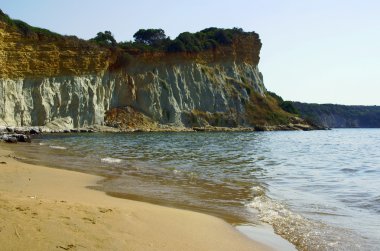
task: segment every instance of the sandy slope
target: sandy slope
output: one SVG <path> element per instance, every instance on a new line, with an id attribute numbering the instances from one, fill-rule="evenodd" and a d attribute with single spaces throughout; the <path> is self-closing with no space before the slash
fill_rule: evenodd
<path id="1" fill-rule="evenodd" d="M 25 164 L 16 160 L 14 154 L 0 149 L 0 236 L 1 250 L 269 250 L 264 246 L 248 239 L 222 220 L 214 217 L 194 212 L 158 206 L 146 203 L 109 197 L 102 192 L 89 189 L 84 186 L 95 185 L 100 178 L 95 176 L 75 172 Z"/>

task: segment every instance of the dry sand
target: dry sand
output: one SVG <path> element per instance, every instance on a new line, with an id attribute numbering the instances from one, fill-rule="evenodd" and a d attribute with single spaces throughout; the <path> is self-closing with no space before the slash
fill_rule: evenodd
<path id="1" fill-rule="evenodd" d="M 240 250 L 270 250 L 268 247 L 253 241 L 241 234 L 231 226 L 218 218 L 194 212 L 158 206 L 147 203 L 115 198 L 106 195 L 102 192 L 86 188 L 94 185 L 101 179 L 97 176 L 27 164 L 17 161 L 13 153 L 1 149 L 0 144 L 0 250 L 7 250 Z"/>

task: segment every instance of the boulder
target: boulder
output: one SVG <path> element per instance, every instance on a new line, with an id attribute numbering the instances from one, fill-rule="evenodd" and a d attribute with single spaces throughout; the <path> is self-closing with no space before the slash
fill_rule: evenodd
<path id="1" fill-rule="evenodd" d="M 25 127 L 15 127 L 14 130 L 15 133 L 20 134 L 25 134 L 29 132 L 29 129 Z"/>
<path id="2" fill-rule="evenodd" d="M 40 132 L 43 133 L 51 133 L 51 129 L 44 126 L 42 127 L 40 127 Z"/>
<path id="3" fill-rule="evenodd" d="M 3 135 L 3 138 L 4 142 L 9 143 L 17 143 L 18 141 L 16 137 L 8 135 Z"/>
<path id="4" fill-rule="evenodd" d="M 59 118 L 52 121 L 46 124 L 46 127 L 50 129 L 53 132 L 62 132 L 65 130 L 69 130 L 73 128 L 73 119 L 70 117 L 65 117 L 63 118 Z"/>
<path id="5" fill-rule="evenodd" d="M 31 127 L 30 129 L 29 127 L 29 132 L 31 135 L 35 135 L 40 133 L 40 128 L 36 127 Z"/>
<path id="6" fill-rule="evenodd" d="M 7 127 L 5 126 L 0 126 L 0 133 L 6 133 L 7 131 Z"/>
<path id="7" fill-rule="evenodd" d="M 21 134 L 17 134 L 16 137 L 19 142 L 25 142 L 30 143 L 31 141 L 31 139 L 29 135 Z"/>

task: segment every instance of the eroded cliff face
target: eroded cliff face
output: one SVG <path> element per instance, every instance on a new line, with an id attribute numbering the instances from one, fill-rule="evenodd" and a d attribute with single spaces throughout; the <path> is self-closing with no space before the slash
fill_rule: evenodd
<path id="1" fill-rule="evenodd" d="M 120 65 L 118 59 L 120 52 L 111 51 L 74 38 L 51 38 L 42 36 L 27 36 L 1 22 L 0 24 L 0 124 L 20 126 L 35 125 L 44 125 L 57 119 L 70 117 L 74 128 L 98 124 L 122 122 L 115 121 L 117 109 L 134 112 L 155 123 L 177 126 L 204 126 L 209 124 L 219 126 L 251 126 L 256 124 L 249 115 L 258 104 L 254 103 L 255 97 L 261 97 L 260 102 L 273 102 L 265 96 L 266 92 L 261 74 L 258 69 L 259 55 L 261 43 L 257 35 L 236 38 L 232 45 L 199 53 L 151 53 L 135 55 Z M 268 114 L 280 113 L 283 118 L 287 116 L 284 112 L 272 109 L 268 106 Z"/>
<path id="2" fill-rule="evenodd" d="M 249 101 L 252 90 L 263 95 L 265 91 L 260 74 L 256 68 L 246 63 L 238 64 L 209 66 L 195 63 L 191 63 L 183 65 L 173 65 L 169 67 L 165 64 L 150 71 L 138 71 L 134 73 L 121 71 L 112 73 L 108 72 L 78 76 L 63 76 L 59 77 L 4 79 L 0 80 L 0 110 L 1 118 L 5 124 L 21 126 L 32 125 L 44 125 L 52 120 L 64 117 L 71 117 L 73 121 L 73 127 L 80 127 L 95 124 L 103 124 L 105 112 L 113 108 L 131 107 L 154 120 L 162 124 L 170 123 L 176 126 L 189 126 L 193 124 L 205 125 L 206 121 L 200 117 L 196 119 L 197 113 L 219 114 L 226 117 L 220 122 L 220 126 L 236 126 L 240 124 L 245 124 L 245 104 Z"/>

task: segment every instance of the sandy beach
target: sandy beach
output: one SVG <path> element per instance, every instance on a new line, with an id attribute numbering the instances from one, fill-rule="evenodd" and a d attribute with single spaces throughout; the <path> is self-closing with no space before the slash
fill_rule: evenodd
<path id="1" fill-rule="evenodd" d="M 101 178 L 96 176 L 75 172 L 27 164 L 18 161 L 14 153 L 2 149 L 0 144 L 0 241 L 2 250 L 271 250 L 264 245 L 247 238 L 227 223 L 217 218 L 211 216 L 189 211 L 158 206 L 147 203 L 115 198 L 106 195 L 102 192 L 87 188 L 95 185 Z"/>

